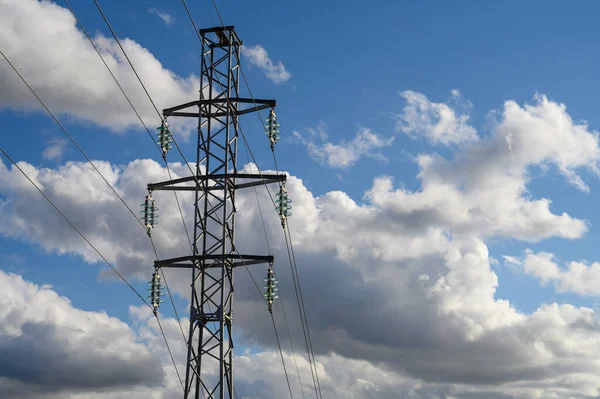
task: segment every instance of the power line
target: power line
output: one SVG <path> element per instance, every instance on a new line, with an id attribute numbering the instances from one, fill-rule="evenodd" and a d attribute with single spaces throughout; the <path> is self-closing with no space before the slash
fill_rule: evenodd
<path id="1" fill-rule="evenodd" d="M 158 110 L 148 91 L 144 85 L 140 77 L 128 56 L 127 55 L 119 40 L 111 26 L 106 16 L 103 12 L 98 3 L 96 0 L 94 0 L 95 3 L 112 33 L 114 37 L 125 56 L 135 74 L 152 104 L 155 110 L 161 119 L 162 121 L 162 116 Z M 195 175 L 189 166 L 189 164 L 185 158 L 185 157 L 181 150 L 175 141 L 176 140 L 173 140 L 176 145 L 186 164 L 190 170 L 196 181 L 196 183 L 198 183 L 197 179 Z M 188 236 L 188 241 L 190 241 L 189 237 L 189 233 L 187 232 L 187 228 L 183 219 L 183 215 L 181 211 L 181 209 L 179 205 L 179 201 L 177 199 L 178 206 L 186 232 L 187 238 Z M 185 6 L 193 26 L 194 26 L 195 32 L 196 30 L 195 25 L 192 18 L 186 3 L 185 4 L 185 0 L 183 0 L 184 6 Z M 141 122 L 143 123 L 143 122 L 139 116 L 140 115 L 136 112 L 137 115 Z M 111 74 L 117 83 L 118 84 L 115 77 L 114 76 L 111 71 Z M 123 93 L 124 94 L 125 94 L 121 87 L 119 86 Z M 88 38 L 91 42 L 91 40 L 88 34 Z M 217 11 L 222 22 L 220 15 L 217 10 Z M 101 58 L 102 58 L 101 54 L 98 52 Z M 133 106 L 130 101 L 130 105 L 133 107 Z M 169 173 L 169 177 L 171 177 L 170 172 Z M 289 333 L 289 326 L 288 328 L 288 335 Z M 183 331 L 182 332 L 182 336 L 184 336 Z M 167 171 L 168 169 L 168 163 L 167 165 Z M 287 377 L 287 371 L 286 373 L 286 379 Z M 108 66 L 106 67 L 110 70 Z M 288 386 L 289 384 L 289 379 L 288 381 Z M 291 387 L 290 389 L 290 394 L 291 392 Z M 169 294 L 170 296 L 170 292 L 169 290 Z M 276 333 L 277 335 L 277 331 L 275 331 Z M 285 365 L 284 363 L 284 367 L 285 369 Z M 146 130 L 148 130 L 147 127 Z M 263 222 L 264 224 L 264 219 Z M 239 256 L 239 251 L 238 254 Z M 180 327 L 181 329 L 181 324 Z M 185 341 L 185 336 L 184 339 Z M 282 359 L 283 361 L 283 356 Z"/>
<path id="2" fill-rule="evenodd" d="M 144 226 L 121 196 L 120 196 L 115 189 L 108 181 L 79 145 L 72 136 L 60 122 L 20 73 L 3 52 L 0 49 L 0 53 L 14 71 L 31 92 L 36 98 L 51 117 L 75 146 L 102 179 L 108 186 L 114 194 L 123 204 L 141 227 L 144 228 Z M 150 241 L 158 260 L 155 244 L 150 236 Z M 165 337 L 163 337 L 167 346 L 167 349 L 171 352 Z M 167 286 L 172 303 L 173 301 L 170 292 Z M 70 9 L 70 6 L 66 0 L 65 1 Z M 174 308 L 176 315 L 177 313 L 175 306 Z M 165 286 L 167 283 L 165 278 L 165 280 Z M 145 301 L 144 301 L 147 305 L 149 304 Z M 160 323 L 157 317 L 157 321 Z"/>
<path id="3" fill-rule="evenodd" d="M 87 238 L 69 219 L 38 186 L 9 155 L 1 146 L 0 151 L 21 173 L 36 189 L 77 233 L 83 238 L 86 242 L 96 253 L 118 276 L 142 301 L 147 306 L 151 309 L 154 309 L 152 307 L 140 294 L 107 259 Z M 156 315 L 156 319 L 158 323 L 172 362 L 175 369 L 182 388 L 183 388 L 183 384 L 177 368 L 174 359 L 163 330 L 160 321 Z"/>
<path id="4" fill-rule="evenodd" d="M 152 134 L 141 117 L 139 113 L 131 101 L 116 77 L 106 62 L 103 56 L 80 20 L 71 6 L 68 0 L 64 0 L 74 17 L 98 55 L 114 81 L 144 128 L 158 151 L 162 153 L 162 151 L 154 139 Z M 187 345 L 186 339 L 181 324 L 180 318 L 176 309 L 167 280 L 163 271 L 161 269 L 161 275 L 165 282 L 165 286 L 167 290 L 176 318 L 180 328 L 185 345 Z M 183 221 L 183 216 L 178 197 L 176 192 L 174 192 L 175 199 Z M 150 241 L 157 259 L 159 258 L 152 238 L 150 236 Z M 164 159 L 166 168 L 170 178 L 172 178 L 168 163 Z M 189 242 L 190 241 L 188 231 L 184 221 L 184 229 Z M 131 210 L 130 211 L 143 228 L 143 225 Z"/>
<path id="5" fill-rule="evenodd" d="M 222 26 L 224 26 L 224 23 L 215 0 L 212 0 L 212 2 L 217 13 L 219 19 Z"/>
<path id="6" fill-rule="evenodd" d="M 123 204 L 141 227 L 145 229 L 145 227 L 121 196 L 117 192 L 114 187 L 110 184 L 104 176 L 79 145 L 72 136 L 45 104 L 16 68 L 10 61 L 5 54 L 0 51 L 0 52 L 9 65 L 36 98 L 51 117 L 75 146 L 102 179 L 108 186 L 114 194 Z M 108 67 L 100 53 L 71 7 L 67 0 L 65 2 L 84 31 L 86 35 L 100 56 L 106 67 Z M 180 321 L 165 277 L 165 286 L 166 286 L 178 321 L 181 327 Z M 133 107 L 129 99 L 112 73 L 109 68 L 109 71 L 132 107 Z M 151 237 L 149 237 L 152 247 L 157 259 L 158 259 L 157 251 L 154 243 Z M 137 110 L 133 109 L 139 117 Z"/>
<path id="7" fill-rule="evenodd" d="M 69 9 L 86 36 L 98 55 L 123 95 L 127 101 L 138 118 L 150 137 L 157 149 L 161 151 L 160 147 L 155 141 L 154 137 L 146 125 L 121 85 L 118 81 L 116 77 L 106 62 L 103 56 L 80 20 L 71 6 L 68 0 L 64 0 Z"/>
<path id="8" fill-rule="evenodd" d="M 161 120 L 163 120 L 162 116 L 159 111 L 138 74 L 122 45 L 111 25 L 99 4 L 97 0 L 93 0 L 104 20 L 111 32 L 116 41 L 126 58 L 142 87 L 146 94 L 150 100 L 156 112 Z"/>
<path id="9" fill-rule="evenodd" d="M 49 109 L 16 68 L 2 51 L 0 49 L 0 53 L 4 58 L 13 70 L 27 87 L 36 98 L 51 117 L 61 129 L 64 133 L 77 148 L 87 161 L 100 176 L 118 198 L 125 206 L 138 222 L 141 224 L 141 220 L 140 222 L 135 214 L 113 187 L 106 179 L 82 149 L 59 121 L 56 117 Z"/>
<path id="10" fill-rule="evenodd" d="M 293 343 L 285 310 L 284 300 L 280 289 L 279 294 L 283 315 L 286 328 L 292 352 L 298 379 L 301 391 L 302 397 L 305 398 L 305 396 L 302 381 L 300 375 L 297 359 Z M 272 253 L 262 210 L 256 187 L 253 187 L 262 224 L 263 230 L 269 253 Z M 250 162 L 250 158 L 248 153 L 248 149 L 246 146 L 244 147 L 246 154 L 247 162 Z M 248 270 L 249 274 L 251 272 Z"/>
<path id="11" fill-rule="evenodd" d="M 106 179 L 86 154 L 55 116 L 49 109 L 20 73 L 10 61 L 4 53 L 0 49 L 0 53 L 11 67 L 40 103 L 52 118 L 78 149 L 94 169 L 128 210 L 137 222 L 143 227 L 143 225 L 127 204 L 114 188 Z M 133 288 L 124 278 L 99 252 L 66 217 L 55 205 L 51 203 L 55 208 L 77 231 L 111 267 L 133 290 Z M 6 153 L 3 149 L 2 151 L 23 174 L 23 172 Z M 134 288 L 136 293 L 144 302 L 147 306 L 151 307 L 140 295 Z M 169 352 L 171 355 L 171 351 L 165 336 L 163 336 Z M 151 238 L 150 240 L 155 253 L 156 253 L 156 248 Z M 181 377 L 174 363 L 178 376 L 181 384 Z M 157 316 L 157 320 L 160 327 L 160 322 Z M 44 193 L 44 197 L 49 200 L 48 198 Z"/>
<path id="12" fill-rule="evenodd" d="M 271 311 L 271 317 L 273 320 L 273 324 L 284 371 L 290 394 L 293 397 L 288 375 L 275 323 L 273 314 Z M 304 394 L 298 366 L 295 352 L 292 341 L 288 323 L 284 308 L 283 308 L 286 327 L 292 350 L 297 373 L 303 398 L 304 398 Z M 271 252 L 268 237 L 260 203 L 257 192 L 256 187 L 254 187 L 254 190 L 258 205 L 263 228 L 269 252 Z M 181 0 L 184 6 L 190 21 L 199 40 L 202 42 L 202 39 L 185 0 Z M 238 254 L 261 296 L 262 298 L 262 292 L 240 254 L 236 247 L 234 246 Z M 216 4 L 213 0 L 213 5 L 214 5 L 222 25 L 223 27 L 223 21 L 219 12 Z M 209 16 L 212 19 L 206 0 L 204 0 Z M 248 151 L 249 147 L 247 143 L 245 148 L 247 157 L 249 161 Z M 221 84 L 219 77 L 216 74 L 217 81 Z M 252 99 L 256 106 L 255 98 L 252 98 Z M 213 69 L 212 60 L 209 60 Z M 238 126 L 240 130 L 240 132 L 242 127 Z M 245 136 L 244 139 L 246 141 Z"/>
<path id="13" fill-rule="evenodd" d="M 108 19 L 104 13 L 97 0 L 93 0 L 104 20 L 106 24 L 111 32 L 113 37 L 117 43 L 123 53 L 131 68 L 137 78 L 145 93 L 152 105 L 160 120 L 164 122 L 165 120 L 162 115 L 159 111 L 156 105 L 143 82 L 121 43 L 119 39 L 111 25 Z M 195 174 L 190 167 L 188 162 L 180 147 L 172 134 L 171 138 L 178 151 L 182 157 L 191 174 L 195 177 Z M 197 178 L 195 180 L 197 185 L 198 183 Z"/>
<path id="14" fill-rule="evenodd" d="M 313 383 L 315 390 L 315 395 L 322 398 L 320 386 L 320 382 L 318 378 L 318 374 L 315 363 L 311 340 L 309 339 L 310 335 L 308 331 L 307 324 L 305 324 L 306 314 L 303 298 L 300 294 L 297 279 L 297 265 L 295 261 L 295 257 L 292 257 L 286 234 L 285 224 L 283 229 L 290 266 L 292 274 L 292 278 L 296 295 L 303 333 L 307 350 L 307 354 L 311 370 L 311 374 L 313 378 Z M 253 160 L 260 175 L 263 176 L 255 157 L 254 156 L 242 128 L 240 127 L 240 131 L 245 145 Z M 277 209 L 276 202 L 265 183 L 265 188 L 275 209 Z"/>
<path id="15" fill-rule="evenodd" d="M 305 307 L 299 281 L 299 278 L 295 256 L 290 257 L 290 266 L 292 269 L 292 275 L 294 282 L 295 290 L 296 288 L 296 279 L 298 279 L 298 287 L 296 294 L 299 306 L 302 310 L 299 309 L 303 328 L 303 332 L 305 336 L 305 341 L 308 337 L 307 348 L 308 349 L 310 345 L 309 362 L 313 376 L 313 380 L 316 376 L 316 387 L 318 387 L 319 395 L 322 398 L 320 383 L 318 376 L 318 372 L 315 364 L 313 373 L 313 364 L 315 361 L 314 352 L 312 346 L 312 342 L 310 338 L 310 332 L 308 328 L 308 324 Z M 255 164 L 260 174 L 262 175 L 260 169 L 243 131 L 241 131 L 242 137 L 247 148 L 250 153 Z M 257 105 L 249 85 L 242 67 L 240 71 L 253 103 Z M 277 174 L 279 170 L 277 163 L 276 155 L 272 146 L 272 154 Z M 271 194 L 266 185 L 265 188 L 276 210 L 277 207 Z M 263 120 L 258 112 L 257 114 L 264 130 L 267 130 Z M 284 224 L 283 229 L 287 247 L 286 227 Z M 290 246 L 288 249 L 288 256 L 290 251 L 290 247 L 292 248 L 292 256 L 293 254 L 293 248 L 290 235 Z M 306 320 L 306 333 L 304 330 L 304 326 L 305 322 L 302 319 Z M 298 291 L 300 291 L 299 300 L 298 297 Z M 312 363 L 310 357 L 311 353 L 312 355 Z M 288 227 L 288 234 L 289 232 L 289 225 Z"/>
<path id="16" fill-rule="evenodd" d="M 307 348 L 311 372 L 313 371 L 313 363 L 315 363 L 314 352 L 312 347 L 312 343 L 308 329 L 308 323 L 306 319 L 306 311 L 302 295 L 300 289 L 300 295 L 298 300 L 298 291 L 296 291 L 296 295 L 299 307 L 300 315 L 303 327 L 303 331 L 306 342 L 308 336 Z M 241 134 L 246 146 L 252 157 L 261 177 L 262 177 L 262 173 L 254 156 L 249 146 L 249 144 L 240 126 Z M 318 387 L 319 396 L 322 398 L 320 383 L 318 376 L 318 372 L 315 364 L 313 376 L 313 381 L 316 377 L 315 395 Z M 257 105 L 243 70 L 240 66 L 240 71 L 251 98 L 255 106 Z M 298 277 L 297 266 L 294 255 L 290 259 L 290 266 L 292 269 L 292 274 L 294 281 L 294 268 L 297 277 Z M 215 0 L 212 0 L 215 9 L 222 25 L 224 27 L 223 20 Z M 276 210 L 277 208 L 275 202 L 265 182 L 264 186 Z M 259 111 L 257 116 L 266 132 L 266 127 Z M 279 173 L 277 162 L 274 151 L 274 147 L 272 147 L 273 158 L 277 169 L 277 173 Z M 287 238 L 284 224 L 284 237 L 286 237 L 286 247 L 287 245 Z M 306 321 L 306 333 L 304 330 L 304 324 L 303 317 Z M 290 254 L 290 249 L 288 246 L 288 257 Z M 290 245 L 291 243 L 291 235 L 290 237 Z M 296 285 L 295 280 L 293 285 Z M 312 362 L 311 359 L 311 352 L 312 354 Z M 292 258 L 293 260 L 293 267 L 292 264 Z"/>
<path id="17" fill-rule="evenodd" d="M 287 372 L 280 342 L 279 335 L 278 335 L 274 317 L 272 313 L 269 315 L 271 315 L 272 323 L 274 328 L 276 339 L 278 346 L 286 378 L 290 396 L 293 399 L 293 396 L 289 379 Z"/>

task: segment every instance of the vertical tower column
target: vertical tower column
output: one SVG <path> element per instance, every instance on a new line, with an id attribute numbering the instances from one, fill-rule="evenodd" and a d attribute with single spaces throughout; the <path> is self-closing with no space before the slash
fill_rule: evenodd
<path id="1" fill-rule="evenodd" d="M 234 268 L 238 266 L 272 262 L 273 256 L 241 255 L 235 247 L 235 198 L 237 189 L 272 183 L 280 183 L 286 180 L 285 174 L 272 175 L 240 174 L 237 169 L 238 117 L 245 114 L 275 107 L 275 101 L 243 98 L 239 97 L 240 40 L 232 26 L 200 29 L 202 44 L 201 87 L 199 100 L 163 110 L 164 117 L 193 117 L 198 119 L 197 162 L 194 176 L 148 185 L 148 191 L 161 190 L 194 191 L 194 239 L 192 245 L 192 255 L 156 261 L 155 267 L 191 268 L 190 320 L 184 398 L 233 398 L 233 346 L 232 333 L 234 278 Z"/>

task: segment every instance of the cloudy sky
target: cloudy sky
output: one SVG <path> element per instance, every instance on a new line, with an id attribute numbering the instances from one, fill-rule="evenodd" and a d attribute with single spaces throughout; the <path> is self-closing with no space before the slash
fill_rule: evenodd
<path id="1" fill-rule="evenodd" d="M 600 31 L 595 19 L 600 7 L 590 2 L 415 2 L 306 1 L 291 3 L 218 1 L 225 23 L 235 26 L 244 43 L 242 63 L 255 97 L 276 98 L 283 137 L 276 147 L 279 168 L 289 173 L 287 188 L 294 203 L 290 223 L 323 398 L 500 399 L 504 398 L 600 398 L 600 256 L 597 252 L 600 157 L 597 71 L 600 58 L 594 50 Z M 125 285 L 4 156 L 0 168 L 0 398 L 180 398 L 183 392 L 155 318 L 139 298 Z M 135 212 L 145 197 L 147 183 L 169 179 L 166 169 L 142 125 L 63 1 L 0 0 L 0 48 L 78 143 L 106 179 Z M 4 59 L 0 57 L 0 145 L 134 287 L 143 292 L 153 272 L 154 252 L 142 228 L 30 92 Z M 199 43 L 181 1 L 98 0 L 159 109 L 195 100 L 199 89 Z M 315 398 L 283 235 L 266 190 L 239 192 L 236 239 L 241 253 L 273 253 L 282 296 L 274 311 L 294 397 Z M 235 387 L 238 398 L 285 398 L 289 394 L 268 311 L 246 271 L 236 272 L 235 333 Z M 75 11 L 146 125 L 153 130 L 161 123 L 92 0 L 71 1 Z M 160 258 L 184 255 L 190 250 L 173 196 L 155 192 L 162 223 L 152 232 Z M 276 169 L 259 119 L 249 114 L 241 122 L 261 171 Z M 185 345 L 171 303 L 164 302 L 159 316 L 179 372 L 185 374 Z M 169 271 L 167 277 L 186 333 L 189 289 L 188 274 Z M 181 122 L 170 125 L 187 159 L 194 159 L 194 126 Z M 209 28 L 217 18 L 213 8 L 188 0 L 196 25 Z M 177 152 L 167 158 L 174 179 L 190 172 Z M 182 210 L 191 226 L 193 197 L 181 195 Z M 240 150 L 239 167 L 254 169 Z M 259 280 L 267 273 L 263 264 L 252 269 Z M 267 240 L 262 229 L 260 210 L 264 212 Z M 282 320 L 285 306 L 290 334 Z"/>

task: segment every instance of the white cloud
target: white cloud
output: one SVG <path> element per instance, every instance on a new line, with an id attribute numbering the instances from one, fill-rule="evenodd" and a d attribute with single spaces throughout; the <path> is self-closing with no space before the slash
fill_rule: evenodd
<path id="1" fill-rule="evenodd" d="M 256 46 L 245 47 L 241 47 L 242 54 L 248 58 L 251 64 L 256 66 L 264 71 L 265 75 L 273 82 L 277 84 L 283 83 L 289 80 L 292 75 L 286 69 L 281 61 L 274 63 L 270 58 L 266 50 L 261 45 L 254 45 Z"/>
<path id="2" fill-rule="evenodd" d="M 460 93 L 457 89 L 451 91 L 454 101 L 463 108 L 467 108 L 467 112 L 460 114 L 447 103 L 436 103 L 429 101 L 425 95 L 409 90 L 400 93 L 400 95 L 406 99 L 407 103 L 402 114 L 397 115 L 398 121 L 397 130 L 402 132 L 412 137 L 419 136 L 426 138 L 430 143 L 447 145 L 475 141 L 478 139 L 477 133 L 473 127 L 469 125 L 469 116 L 468 111 L 471 107 L 470 103 L 464 104 Z"/>
<path id="3" fill-rule="evenodd" d="M 119 132 L 132 127 L 138 129 L 142 126 L 93 48 L 83 33 L 77 29 L 75 20 L 69 10 L 49 1 L 23 0 L 5 0 L 0 3 L 0 47 L 50 109 L 57 114 L 69 115 L 81 121 L 88 121 Z M 122 38 L 121 42 L 159 109 L 193 100 L 197 97 L 199 82 L 196 76 L 181 77 L 166 68 L 146 49 L 131 39 Z M 148 126 L 152 128 L 161 122 L 115 41 L 98 33 L 93 39 L 108 64 Z M 21 111 L 43 110 L 36 99 L 2 58 L 0 62 L 0 108 L 8 108 Z M 181 119 L 171 124 L 175 134 L 187 136 L 194 127 Z"/>
<path id="4" fill-rule="evenodd" d="M 386 159 L 382 154 L 376 151 L 384 147 L 390 146 L 394 139 L 393 137 L 387 138 L 374 133 L 368 128 L 360 126 L 354 138 L 350 141 L 337 144 L 327 141 L 327 127 L 322 121 L 315 129 L 307 129 L 308 133 L 308 138 L 296 130 L 292 133 L 300 142 L 306 146 L 312 158 L 325 165 L 335 168 L 346 169 L 354 165 L 361 157 L 365 156 L 374 158 L 385 161 Z"/>
<path id="5" fill-rule="evenodd" d="M 44 159 L 49 160 L 61 161 L 63 157 L 66 150 L 68 144 L 66 140 L 61 138 L 53 138 L 49 140 L 49 141 L 42 154 Z"/>
<path id="6" fill-rule="evenodd" d="M 156 8 L 151 8 L 147 10 L 149 11 L 147 12 L 154 14 L 164 21 L 166 25 L 170 25 L 173 23 L 174 19 L 171 15 L 164 11 Z"/>
<path id="7" fill-rule="evenodd" d="M 0 394 L 5 399 L 28 399 L 32 398 L 55 399 L 109 399 L 176 398 L 181 396 L 181 389 L 161 334 L 152 314 L 145 305 L 129 307 L 131 326 L 102 312 L 87 311 L 75 308 L 68 299 L 60 296 L 48 286 L 40 286 L 24 280 L 19 276 L 0 270 L 0 284 L 4 287 L 0 303 Z M 366 397 L 393 398 L 399 393 L 421 388 L 421 383 L 376 366 L 366 361 L 333 355 L 318 356 L 316 363 L 324 396 L 335 398 L 362 398 Z M 236 377 L 235 388 L 239 398 L 282 398 L 288 393 L 279 354 L 276 350 L 265 350 L 254 353 L 235 356 Z M 186 354 L 178 324 L 174 319 L 163 318 L 161 323 L 175 359 L 182 373 Z M 312 389 L 310 365 L 299 352 L 296 357 L 305 392 L 310 395 Z M 297 394 L 301 391 L 295 374 L 294 357 L 285 350 L 283 355 L 290 374 L 293 391 Z M 183 328 L 187 331 L 187 322 L 184 317 Z"/>
<path id="8" fill-rule="evenodd" d="M 550 199 L 535 199 L 527 190 L 530 179 L 528 168 L 553 166 L 578 188 L 585 188 L 579 174 L 582 169 L 597 171 L 598 139 L 585 125 L 573 123 L 564 106 L 538 95 L 534 104 L 521 106 L 509 101 L 490 136 L 463 147 L 451 161 L 431 154 L 417 157 L 421 187 L 417 192 L 395 187 L 391 178 L 377 177 L 360 203 L 338 190 L 315 197 L 297 177 L 291 175 L 287 186 L 295 205 L 290 223 L 310 316 L 314 346 L 332 397 L 352 397 L 348 391 L 361 388 L 357 397 L 393 398 L 406 391 L 405 397 L 502 398 L 501 394 L 517 398 L 546 397 L 594 397 L 600 387 L 597 379 L 600 350 L 593 310 L 565 305 L 545 305 L 529 315 L 518 312 L 508 301 L 495 298 L 498 279 L 492 270 L 485 240 L 498 237 L 535 241 L 550 237 L 579 238 L 589 229 L 585 221 L 551 207 Z M 153 259 L 147 238 L 100 179 L 93 176 L 89 164 L 72 162 L 55 169 L 37 168 L 27 163 L 20 164 L 74 222 L 128 278 L 146 280 Z M 79 254 L 91 263 L 99 260 L 17 172 L 2 163 L 0 167 L 0 192 L 6 200 L 0 206 L 0 235 L 32 241 L 49 251 Z M 266 350 L 252 357 L 243 381 L 256 374 L 256 361 L 275 358 L 269 326 L 264 306 L 244 274 L 239 272 L 236 290 L 236 331 L 247 341 Z M 107 162 L 95 162 L 129 204 L 137 204 L 144 197 L 146 183 L 167 180 L 166 170 L 153 160 L 137 160 L 119 168 Z M 153 232 L 161 258 L 189 253 L 175 205 L 169 193 L 155 192 L 163 223 Z M 239 192 L 236 224 L 240 250 L 259 253 L 265 245 L 254 227 L 260 224 L 253 193 Z M 277 261 L 277 272 L 283 293 L 292 293 L 279 222 L 273 212 L 265 212 L 267 229 Z M 264 368 L 265 381 L 248 382 L 249 397 L 280 397 L 279 385 L 268 378 L 278 375 L 272 360 Z M 557 274 L 552 257 L 543 267 L 532 266 L 528 269 L 560 284 L 577 285 Z M 168 279 L 175 291 L 188 295 L 188 278 L 175 273 Z M 171 164 L 175 179 L 188 173 L 185 165 Z M 159 343 L 151 328 L 142 328 L 144 340 Z M 191 215 L 191 196 L 181 196 L 185 214 Z M 298 320 L 290 319 L 293 337 L 300 343 Z M 584 270 L 575 281 L 595 279 Z M 263 190 L 258 191 L 263 204 L 269 201 Z M 369 378 L 353 369 L 373 371 Z M 325 131 L 313 134 L 326 142 Z M 385 329 L 367 329 L 363 327 L 386 325 Z M 172 334 L 180 332 L 172 323 Z"/>
<path id="9" fill-rule="evenodd" d="M 58 296 L 50 287 L 32 284 L 17 276 L 0 271 L 0 280 L 5 288 L 0 314 L 0 394 L 5 399 L 56 398 L 79 399 L 120 399 L 131 398 L 174 399 L 181 396 L 181 389 L 158 327 L 151 314 L 144 306 L 129 306 L 131 326 L 100 312 L 93 312 L 76 309 L 66 298 Z M 424 367 L 423 359 L 428 355 L 447 364 L 448 376 L 438 382 L 430 382 L 407 376 L 380 364 L 332 353 L 317 356 L 316 360 L 323 396 L 331 398 L 366 398 L 391 399 L 399 397 L 418 399 L 451 398 L 480 399 L 548 397 L 558 398 L 593 397 L 599 386 L 595 376 L 598 367 L 595 361 L 599 351 L 591 309 L 575 308 L 569 305 L 547 305 L 508 329 L 504 328 L 473 344 L 474 357 L 465 356 L 463 348 L 447 357 L 437 351 L 425 352 L 417 347 L 412 346 L 412 360 L 406 364 Z M 277 349 L 266 349 L 234 356 L 236 370 L 235 388 L 239 398 L 284 398 L 287 388 Z M 500 384 L 489 385 L 484 382 L 476 385 L 450 382 L 455 367 L 463 368 L 466 360 L 481 370 L 481 375 L 498 370 L 502 376 L 512 376 Z M 176 362 L 182 372 L 186 353 L 177 323 L 174 319 L 162 318 L 162 325 Z M 305 394 L 310 398 L 313 390 L 308 362 L 300 352 L 296 356 Z M 294 360 L 291 352 L 284 350 L 283 355 L 287 365 L 293 392 L 299 396 L 300 390 L 295 373 Z M 530 368 L 523 368 L 523 361 L 531 357 Z M 539 372 L 543 378 L 526 383 Z M 507 344 L 497 348 L 489 345 L 494 342 Z M 183 318 L 183 328 L 187 331 L 187 321 Z M 257 317 L 267 317 L 264 310 Z M 508 364 L 509 358 L 518 361 Z"/>
<path id="10" fill-rule="evenodd" d="M 35 391 L 43 393 L 53 392 L 56 397 L 61 397 L 61 392 L 77 392 L 83 390 L 124 390 L 139 387 L 151 388 L 162 385 L 163 375 L 159 360 L 138 339 L 126 324 L 101 312 L 87 312 L 74 308 L 68 299 L 59 296 L 49 287 L 36 285 L 23 280 L 20 276 L 0 271 L 0 283 L 4 292 L 0 299 L 0 394 L 3 398 L 12 397 L 11 390 L 18 397 L 36 396 Z"/>
<path id="11" fill-rule="evenodd" d="M 570 261 L 565 268 L 560 268 L 553 253 L 539 252 L 538 254 L 529 250 L 525 251 L 524 266 L 524 271 L 539 278 L 542 283 L 552 282 L 558 292 L 571 292 L 585 295 L 596 296 L 600 296 L 600 263 L 594 262 L 590 264 L 583 262 Z"/>
<path id="12" fill-rule="evenodd" d="M 416 193 L 390 191 L 384 180 L 375 180 L 366 203 L 359 204 L 342 192 L 331 192 L 315 198 L 295 176 L 290 176 L 287 186 L 294 205 L 294 215 L 289 221 L 301 270 L 306 305 L 310 312 L 313 342 L 319 362 L 323 363 L 323 382 L 332 393 L 330 397 L 348 397 L 349 388 L 331 375 L 355 380 L 360 393 L 374 397 L 397 397 L 397 391 L 428 399 L 433 391 L 457 397 L 492 398 L 500 391 L 518 397 L 585 395 L 598 387 L 594 354 L 600 355 L 600 345 L 593 342 L 596 326 L 587 319 L 594 316 L 588 309 L 554 305 L 543 307 L 531 315 L 519 314 L 508 301 L 494 298 L 498 280 L 491 268 L 487 247 L 477 234 L 499 235 L 493 224 L 473 223 L 474 228 L 448 235 L 454 219 L 426 214 L 430 204 Z M 100 180 L 91 177 L 87 163 L 70 163 L 58 169 L 37 169 L 30 165 L 21 164 L 94 243 L 128 277 L 146 280 L 152 255 L 143 231 L 134 223 Z M 2 234 L 26 237 L 51 250 L 81 254 L 91 261 L 97 260 L 60 220 L 44 208 L 43 201 L 15 171 L 2 166 L 0 170 L 2 193 L 8 200 L 1 214 Z M 265 307 L 245 273 L 239 273 L 236 288 L 236 330 L 242 339 L 267 348 L 273 347 Z M 155 161 L 139 160 L 118 169 L 107 163 L 96 163 L 131 205 L 143 197 L 146 182 L 166 179 L 166 172 Z M 174 201 L 167 193 L 154 192 L 164 221 L 153 233 L 161 258 L 189 253 L 182 231 Z M 239 192 L 236 236 L 242 251 L 261 253 L 264 243 L 254 229 L 260 223 L 253 192 Z M 248 363 L 249 371 L 244 375 L 244 361 L 238 360 L 239 383 L 257 397 L 281 397 L 278 365 L 269 359 L 270 369 L 263 373 L 268 384 L 251 380 L 258 365 Z M 265 212 L 267 229 L 277 262 L 277 272 L 283 293 L 293 293 L 289 272 L 284 266 L 285 253 L 279 223 L 273 212 Z M 374 368 L 376 374 L 360 382 L 348 358 L 381 365 Z M 188 277 L 174 273 L 168 277 L 172 289 L 188 295 Z M 519 214 L 521 226 L 541 224 L 536 213 Z M 296 342 L 302 342 L 298 320 L 290 317 L 292 335 Z M 535 233 L 539 236 L 563 234 L 560 228 L 550 227 Z M 359 326 L 384 324 L 388 327 L 367 333 Z M 253 360 L 276 358 L 269 348 L 264 354 L 249 357 Z M 185 173 L 186 167 L 173 163 L 174 178 Z M 563 386 L 560 380 L 566 376 L 577 382 Z M 426 186 L 440 185 L 437 179 L 423 181 Z M 263 203 L 269 203 L 265 191 L 258 190 Z M 490 215 L 466 212 L 484 220 Z M 289 297 L 285 298 L 288 309 L 294 309 Z M 586 356 L 580 356 L 581 345 L 585 345 Z M 68 180 L 70 190 L 60 190 Z M 192 202 L 191 198 L 182 198 L 184 205 Z M 254 273 L 265 272 L 259 266 Z M 480 358 L 490 359 L 482 365 Z"/>
<path id="13" fill-rule="evenodd" d="M 505 255 L 503 255 L 504 260 L 508 263 L 514 265 L 521 265 L 522 263 L 522 262 L 519 258 L 511 256 Z"/>

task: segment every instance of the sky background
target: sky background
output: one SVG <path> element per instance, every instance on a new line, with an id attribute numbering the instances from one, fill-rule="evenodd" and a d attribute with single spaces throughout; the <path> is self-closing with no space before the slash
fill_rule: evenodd
<path id="1" fill-rule="evenodd" d="M 325 398 L 600 398 L 598 323 L 600 267 L 597 249 L 600 220 L 596 211 L 600 157 L 598 104 L 597 2 L 429 1 L 236 2 L 224 0 L 217 3 L 226 25 L 234 25 L 243 42 L 242 64 L 255 98 L 276 98 L 282 140 L 275 145 L 279 168 L 289 173 L 289 189 L 294 208 L 290 219 Z M 0 397 L 178 397 L 181 391 L 153 319 L 132 291 L 117 279 L 4 157 L 0 169 L 0 282 L 9 288 L 0 302 L 0 357 L 15 359 L 16 367 L 0 359 Z M 0 48 L 135 212 L 144 198 L 146 183 L 168 179 L 158 153 L 63 1 L 0 0 Z M 152 274 L 153 252 L 143 232 L 2 57 L 0 62 L 0 146 L 10 154 L 139 291 Z M 199 89 L 199 41 L 180 1 L 99 1 L 159 109 L 195 100 Z M 278 398 L 288 395 L 266 308 L 244 272 L 236 276 L 236 390 L 241 398 Z M 73 0 L 71 5 L 152 132 L 160 122 L 92 0 Z M 161 257 L 184 255 L 187 243 L 172 196 L 156 194 L 162 222 L 153 232 Z M 254 193 L 240 194 L 238 245 L 246 252 L 267 252 Z M 269 210 L 266 223 L 287 311 L 294 312 L 293 289 L 277 219 L 261 189 L 261 205 Z M 269 144 L 258 118 L 249 114 L 240 120 L 261 171 L 274 170 Z M 314 397 L 296 312 L 289 318 L 306 397 Z M 186 355 L 171 305 L 166 302 L 160 311 L 182 370 Z M 195 158 L 193 125 L 174 122 L 171 128 L 189 162 Z M 213 7 L 196 0 L 188 2 L 197 27 L 210 27 L 218 20 Z M 168 274 L 180 316 L 188 313 L 186 275 Z M 26 364 L 35 342 L 39 358 L 55 365 L 53 373 Z M 183 178 L 188 170 L 174 151 L 167 156 L 174 174 Z M 296 396 L 301 397 L 288 341 L 283 345 Z M 69 377 L 84 362 L 99 371 Z M 185 214 L 192 218 L 191 198 L 182 197 Z M 245 153 L 240 146 L 239 166 L 249 168 Z M 112 365 L 123 373 L 101 373 Z M 258 267 L 254 274 L 261 279 L 266 268 Z"/>

